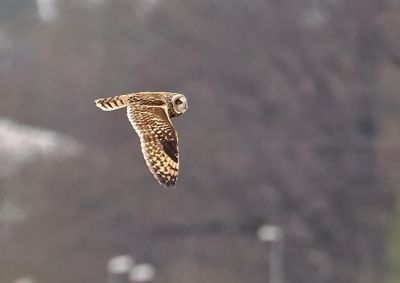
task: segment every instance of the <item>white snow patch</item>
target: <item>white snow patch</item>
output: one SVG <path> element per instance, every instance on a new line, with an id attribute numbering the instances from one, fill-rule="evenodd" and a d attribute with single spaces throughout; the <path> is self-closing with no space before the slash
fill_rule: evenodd
<path id="1" fill-rule="evenodd" d="M 10 120 L 0 118 L 0 158 L 2 165 L 0 168 L 0 177 L 10 173 L 24 165 L 26 163 L 39 158 L 63 158 L 75 156 L 81 152 L 82 146 L 76 141 L 71 138 L 53 131 L 44 129 L 36 128 L 19 124 Z"/>

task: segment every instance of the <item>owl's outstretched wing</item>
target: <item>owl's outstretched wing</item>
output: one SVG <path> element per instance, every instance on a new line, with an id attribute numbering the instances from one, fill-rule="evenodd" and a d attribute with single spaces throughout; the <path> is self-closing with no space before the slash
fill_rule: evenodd
<path id="1" fill-rule="evenodd" d="M 141 143 L 141 147 L 144 158 L 150 170 L 159 182 L 168 187 L 173 186 L 176 182 L 179 170 L 179 161 L 178 138 L 177 134 L 168 116 L 166 105 L 146 106 L 137 107 L 133 104 L 128 106 L 127 113 L 129 119 L 133 127 L 139 136 Z"/>

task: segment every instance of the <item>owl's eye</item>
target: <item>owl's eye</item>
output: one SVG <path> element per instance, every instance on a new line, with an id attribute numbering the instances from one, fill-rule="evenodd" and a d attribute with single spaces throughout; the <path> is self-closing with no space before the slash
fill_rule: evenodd
<path id="1" fill-rule="evenodd" d="M 178 101 L 177 99 L 175 103 L 178 105 L 182 104 L 182 101 L 178 99 Z"/>

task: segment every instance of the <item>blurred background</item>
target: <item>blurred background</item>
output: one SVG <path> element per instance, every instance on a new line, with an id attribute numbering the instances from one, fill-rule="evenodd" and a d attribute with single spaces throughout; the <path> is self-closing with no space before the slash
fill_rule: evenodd
<path id="1" fill-rule="evenodd" d="M 180 283 L 299 282 L 317 283 L 400 282 L 400 209 L 396 211 L 400 158 L 400 1 L 390 0 L 10 0 L 0 1 L 0 283 L 57 283 L 118 282 L 107 270 L 121 274 L 130 269 L 132 282 Z M 156 182 L 145 165 L 136 136 L 123 111 L 103 112 L 95 107 L 93 99 L 139 91 L 170 91 L 186 94 L 190 110 L 173 122 L 180 136 L 181 172 L 175 190 L 167 190 Z"/>

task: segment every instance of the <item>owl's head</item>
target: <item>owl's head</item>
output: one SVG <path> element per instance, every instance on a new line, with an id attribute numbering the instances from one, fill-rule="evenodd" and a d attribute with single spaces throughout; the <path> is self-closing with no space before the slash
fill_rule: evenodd
<path id="1" fill-rule="evenodd" d="M 181 94 L 176 94 L 172 96 L 171 100 L 174 110 L 178 115 L 182 114 L 188 109 L 188 105 L 187 100 L 185 96 Z"/>

